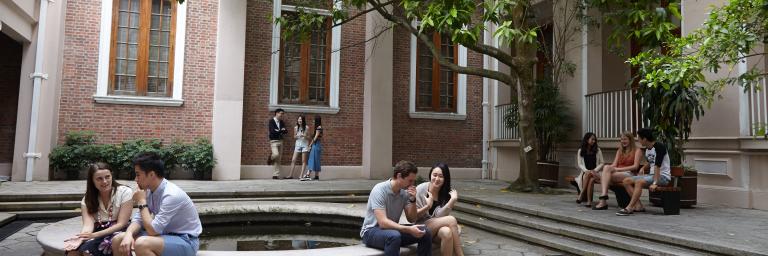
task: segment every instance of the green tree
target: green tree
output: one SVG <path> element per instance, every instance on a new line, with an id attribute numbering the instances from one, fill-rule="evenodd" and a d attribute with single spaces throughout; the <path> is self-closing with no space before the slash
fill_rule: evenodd
<path id="1" fill-rule="evenodd" d="M 536 51 L 538 47 L 537 32 L 543 24 L 539 24 L 532 5 L 536 1 L 524 0 L 505 0 L 487 1 L 465 0 L 394 0 L 390 1 L 374 0 L 337 0 L 332 12 L 336 25 L 345 23 L 369 12 L 376 12 L 391 23 L 387 29 L 397 26 L 403 28 L 424 44 L 443 67 L 462 74 L 473 75 L 496 80 L 511 86 L 519 108 L 518 115 L 519 120 L 521 165 L 519 178 L 514 183 L 516 188 L 527 191 L 536 189 L 538 176 L 536 162 L 538 153 L 537 140 L 534 127 L 534 104 L 535 82 L 533 76 L 533 69 L 536 62 Z M 465 47 L 469 50 L 497 60 L 511 69 L 509 73 L 478 67 L 458 65 L 443 57 L 429 35 L 432 31 L 451 36 L 452 41 Z M 286 31 L 283 36 L 298 36 L 305 35 L 313 29 L 321 29 L 323 20 L 319 15 L 299 7 L 297 12 L 298 18 L 279 17 L 275 19 Z M 483 34 L 487 29 L 487 24 L 492 24 L 495 28 L 493 37 L 499 40 L 501 48 L 483 43 Z M 419 21 L 420 26 L 414 25 L 413 21 Z"/>
<path id="2" fill-rule="evenodd" d="M 756 45 L 768 42 L 768 2 L 764 0 L 732 0 L 720 7 L 713 8 L 703 26 L 680 38 L 672 32 L 677 28 L 672 20 L 681 19 L 679 1 L 669 1 L 668 5 L 660 5 L 658 1 L 642 0 L 634 1 L 612 0 L 589 0 L 589 4 L 605 13 L 603 21 L 615 26 L 611 39 L 617 43 L 622 39 L 635 40 L 644 46 L 644 51 L 630 58 L 627 62 L 639 69 L 639 80 L 638 97 L 644 103 L 642 107 L 644 119 L 650 122 L 663 141 L 670 145 L 673 163 L 681 164 L 683 149 L 682 145 L 689 137 L 693 121 L 699 118 L 718 96 L 725 86 L 732 85 L 742 86 L 748 91 L 755 81 L 766 75 L 765 70 L 757 66 L 748 67 L 743 73 L 735 75 L 730 74 L 749 57 L 766 57 L 765 49 L 756 50 Z M 730 73 L 724 78 L 707 80 L 705 73 L 709 72 L 716 73 L 726 70 Z"/>

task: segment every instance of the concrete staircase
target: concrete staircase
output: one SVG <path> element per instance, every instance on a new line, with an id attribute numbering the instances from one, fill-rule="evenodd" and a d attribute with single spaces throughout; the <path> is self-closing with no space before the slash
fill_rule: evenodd
<path id="1" fill-rule="evenodd" d="M 475 198 L 462 197 L 455 207 L 454 215 L 461 224 L 470 226 L 509 237 L 526 241 L 558 250 L 578 255 L 743 255 L 743 253 L 730 248 L 720 247 L 715 244 L 702 244 L 673 237 L 666 234 L 656 234 L 643 232 L 631 227 L 619 227 L 606 225 L 596 222 L 543 212 L 538 212 L 523 208 L 507 205 L 503 205 Z"/>
<path id="2" fill-rule="evenodd" d="M 659 234 L 647 232 L 633 228 L 608 225 L 592 220 L 586 220 L 568 216 L 533 210 L 513 205 L 496 203 L 463 195 L 456 205 L 453 214 L 462 225 L 470 226 L 514 239 L 521 240 L 570 254 L 583 255 L 750 255 L 750 253 L 718 245 L 716 241 L 708 243 L 686 240 L 667 234 Z M 66 218 L 79 216 L 80 200 L 83 194 L 58 194 L 56 195 L 27 195 L 23 197 L 0 197 L 0 214 L 7 218 L 0 218 L 0 227 L 14 220 L 49 218 Z M 351 203 L 358 204 L 367 202 L 368 190 L 345 190 L 341 191 L 272 191 L 189 193 L 195 202 L 280 201 L 294 201 Z"/>

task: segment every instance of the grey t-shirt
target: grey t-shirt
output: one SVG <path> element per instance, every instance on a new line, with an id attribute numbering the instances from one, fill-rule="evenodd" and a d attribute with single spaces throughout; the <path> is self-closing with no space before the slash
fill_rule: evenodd
<path id="1" fill-rule="evenodd" d="M 371 191 L 366 208 L 366 215 L 360 233 L 361 238 L 363 237 L 366 231 L 373 227 L 378 226 L 377 220 L 374 211 L 376 209 L 385 209 L 387 218 L 397 223 L 398 223 L 408 201 L 408 194 L 406 190 L 400 190 L 398 194 L 393 193 L 391 179 L 386 181 L 376 184 Z"/>

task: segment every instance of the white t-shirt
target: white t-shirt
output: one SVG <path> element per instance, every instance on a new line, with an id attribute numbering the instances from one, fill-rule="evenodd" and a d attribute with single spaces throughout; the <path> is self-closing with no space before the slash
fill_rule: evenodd
<path id="1" fill-rule="evenodd" d="M 118 187 L 110 201 L 112 205 L 112 218 L 110 218 L 106 208 L 110 206 L 105 206 L 101 200 L 99 200 L 99 212 L 101 215 L 102 221 L 108 221 L 105 219 L 109 218 L 109 221 L 116 221 L 120 210 L 120 206 L 124 203 L 132 199 L 133 193 L 133 189 L 123 185 L 118 186 Z M 81 202 L 81 209 L 84 211 L 88 211 L 85 203 L 85 196 Z M 100 221 L 96 220 L 97 216 L 93 216 L 95 221 Z"/>

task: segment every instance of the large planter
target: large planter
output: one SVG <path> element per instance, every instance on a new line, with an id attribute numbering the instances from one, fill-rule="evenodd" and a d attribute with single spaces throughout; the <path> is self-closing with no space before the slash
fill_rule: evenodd
<path id="1" fill-rule="evenodd" d="M 537 163 L 539 175 L 539 186 L 554 187 L 558 186 L 559 174 L 559 162 L 551 161 L 538 161 Z"/>

